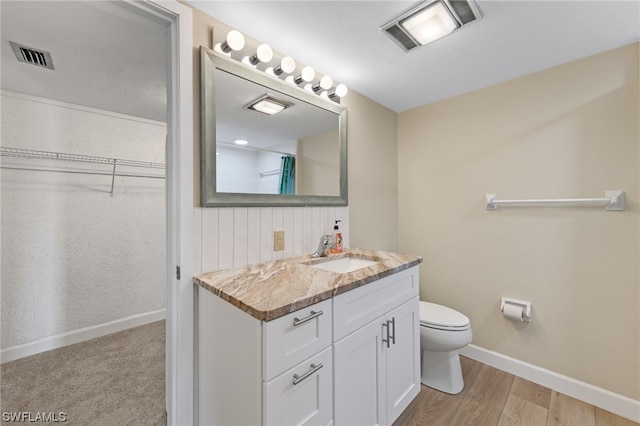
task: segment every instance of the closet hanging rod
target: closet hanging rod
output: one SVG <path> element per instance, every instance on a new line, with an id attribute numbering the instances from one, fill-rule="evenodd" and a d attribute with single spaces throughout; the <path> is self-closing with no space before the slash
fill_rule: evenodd
<path id="1" fill-rule="evenodd" d="M 6 166 L 0 166 L 1 169 L 15 170 L 36 171 L 46 172 L 63 173 L 72 174 L 95 175 L 109 176 L 124 177 L 135 177 L 157 179 L 165 179 L 164 175 L 136 174 L 115 173 L 115 175 L 111 172 L 98 172 L 90 171 L 68 170 L 57 169 L 35 168 L 20 167 Z"/>
<path id="2" fill-rule="evenodd" d="M 555 205 L 559 204 L 566 205 L 597 205 L 602 204 L 607 211 L 624 211 L 625 194 L 625 190 L 606 190 L 604 198 L 573 198 L 551 199 L 525 199 L 503 200 L 496 200 L 496 194 L 485 194 L 486 206 L 486 210 L 497 210 L 497 205 L 501 204 L 506 205 Z"/>

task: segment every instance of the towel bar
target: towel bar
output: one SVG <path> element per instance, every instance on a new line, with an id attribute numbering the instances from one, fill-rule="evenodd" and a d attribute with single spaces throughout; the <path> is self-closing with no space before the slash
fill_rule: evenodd
<path id="1" fill-rule="evenodd" d="M 497 210 L 497 205 L 501 204 L 508 205 L 533 205 L 540 204 L 553 205 L 557 204 L 568 205 L 596 205 L 603 204 L 607 211 L 624 211 L 625 190 L 606 190 L 604 198 L 575 198 L 553 199 L 526 199 L 504 200 L 495 200 L 496 194 L 485 194 L 486 204 L 486 210 Z"/>

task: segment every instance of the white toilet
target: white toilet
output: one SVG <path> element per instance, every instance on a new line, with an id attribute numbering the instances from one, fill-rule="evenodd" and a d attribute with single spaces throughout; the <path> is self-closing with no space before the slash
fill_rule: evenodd
<path id="1" fill-rule="evenodd" d="M 453 309 L 440 305 L 420 300 L 420 331 L 421 353 L 421 381 L 424 385 L 449 394 L 456 394 L 463 390 L 464 385 L 458 350 L 469 344 L 473 338 L 469 318 Z"/>

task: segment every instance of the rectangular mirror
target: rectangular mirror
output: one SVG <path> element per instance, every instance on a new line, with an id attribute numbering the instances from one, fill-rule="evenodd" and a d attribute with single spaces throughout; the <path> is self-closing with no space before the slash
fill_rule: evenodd
<path id="1" fill-rule="evenodd" d="M 346 107 L 316 94 L 201 46 L 201 206 L 206 207 L 235 206 L 347 206 L 347 168 Z M 265 99 L 272 102 L 266 106 L 283 110 L 272 115 L 261 111 L 258 102 Z"/>

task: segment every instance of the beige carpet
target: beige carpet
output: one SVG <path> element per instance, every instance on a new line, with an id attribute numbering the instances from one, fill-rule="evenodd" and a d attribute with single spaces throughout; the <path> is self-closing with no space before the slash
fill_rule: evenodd
<path id="1" fill-rule="evenodd" d="M 63 413 L 67 425 L 166 425 L 165 402 L 165 321 L 161 321 L 3 364 L 1 368 L 1 399 L 0 403 L 3 419 L 12 413 L 29 413 L 34 418 L 40 413 L 56 413 L 60 425 L 62 418 L 58 413 Z M 22 422 L 28 423 L 25 417 Z"/>

